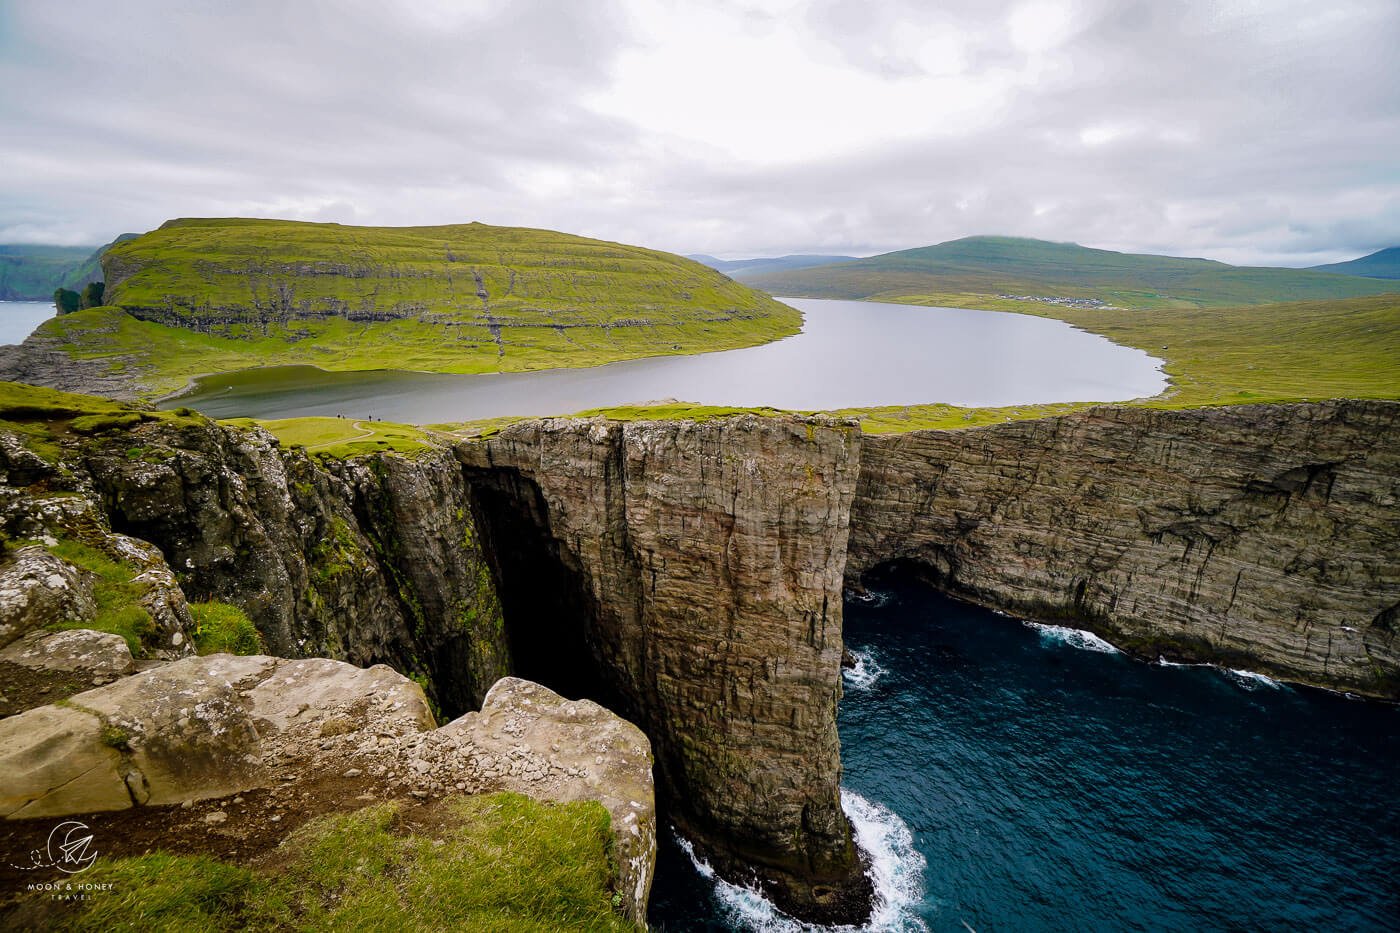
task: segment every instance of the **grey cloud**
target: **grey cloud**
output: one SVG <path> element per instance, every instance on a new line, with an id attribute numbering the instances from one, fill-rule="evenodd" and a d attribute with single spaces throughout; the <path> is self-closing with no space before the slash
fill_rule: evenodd
<path id="1" fill-rule="evenodd" d="M 1067 40 L 1037 62 L 1011 45 L 1004 19 L 1014 4 L 812 1 L 779 17 L 761 3 L 729 3 L 736 30 L 763 37 L 793 27 L 855 72 L 894 83 L 916 79 L 931 65 L 909 53 L 921 30 L 956 40 L 957 59 L 969 74 L 1004 76 L 1039 67 L 995 112 L 988 127 L 950 135 L 930 134 L 834 154 L 803 145 L 778 164 L 748 164 L 618 117 L 601 115 L 588 102 L 611 84 L 614 62 L 639 42 L 624 3 L 541 3 L 494 3 L 393 8 L 382 3 L 14 4 L 0 15 L 0 81 L 17 92 L 1 99 L 0 237 L 94 242 L 177 215 L 255 213 L 373 223 L 487 222 L 544 226 L 687 252 L 748 255 L 801 251 L 870 253 L 978 233 L 1020 234 L 1117 248 L 1304 265 L 1400 243 L 1400 16 L 1394 2 L 1216 4 L 1094 1 L 1075 4 Z M 842 133 L 841 113 L 831 113 L 829 134 Z M 1082 140 L 1085 130 L 1102 134 L 1099 146 Z"/>

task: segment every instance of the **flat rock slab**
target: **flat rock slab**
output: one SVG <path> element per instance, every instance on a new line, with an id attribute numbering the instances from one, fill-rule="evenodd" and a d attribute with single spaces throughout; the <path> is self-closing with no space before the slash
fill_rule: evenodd
<path id="1" fill-rule="evenodd" d="M 0 772 L 6 776 L 0 795 L 0 817 L 21 818 L 174 803 L 228 795 L 269 783 L 267 760 L 286 751 L 288 734 L 324 730 L 324 722 L 339 717 L 349 731 L 419 731 L 432 727 L 432 714 L 420 687 L 384 666 L 364 670 L 331 660 L 294 661 L 261 656 L 212 655 L 176 661 L 76 695 L 58 705 L 40 707 L 0 721 Z M 303 715 L 313 702 L 315 714 Z"/>
<path id="2" fill-rule="evenodd" d="M 118 635 L 84 629 L 75 629 L 55 632 L 31 632 L 0 651 L 0 660 L 37 670 L 81 673 L 99 677 L 119 677 L 135 671 L 135 661 L 124 638 Z"/>

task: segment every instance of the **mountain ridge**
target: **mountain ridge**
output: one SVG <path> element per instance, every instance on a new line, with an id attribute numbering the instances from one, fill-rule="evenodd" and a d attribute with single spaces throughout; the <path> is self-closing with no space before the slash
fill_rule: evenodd
<path id="1" fill-rule="evenodd" d="M 1230 265 L 1216 260 L 1127 253 L 1035 239 L 997 236 L 971 236 L 923 247 L 901 250 L 844 263 L 754 276 L 747 281 L 772 293 L 800 297 L 895 300 L 945 299 L 944 303 L 965 306 L 1007 308 L 1007 302 L 1070 299 L 1123 307 L 1201 307 L 1260 304 L 1272 302 L 1357 297 L 1400 291 L 1400 283 L 1321 271 Z"/>
<path id="2" fill-rule="evenodd" d="M 1353 260 L 1308 267 L 1313 271 L 1321 271 L 1372 278 L 1389 279 L 1400 279 L 1400 247 L 1388 247 Z"/>

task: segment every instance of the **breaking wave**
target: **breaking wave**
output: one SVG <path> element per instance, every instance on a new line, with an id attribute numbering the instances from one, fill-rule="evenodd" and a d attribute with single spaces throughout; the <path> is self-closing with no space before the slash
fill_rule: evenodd
<path id="1" fill-rule="evenodd" d="M 916 909 L 924 894 L 923 875 L 927 859 L 916 849 L 911 831 L 892 810 L 843 788 L 841 792 L 842 805 L 853 826 L 856 843 L 869 860 L 875 899 L 873 917 L 863 926 L 820 926 L 802 922 L 782 912 L 754 888 L 734 884 L 719 878 L 708 863 L 695 854 L 693 846 L 682 837 L 678 842 L 701 876 L 712 881 L 722 917 L 738 929 L 760 933 L 817 933 L 821 931 L 847 931 L 851 933 L 899 933 L 928 930 L 927 924 L 918 916 Z"/>
<path id="2" fill-rule="evenodd" d="M 1043 644 L 1061 644 L 1078 649 L 1111 654 L 1116 654 L 1120 651 L 1107 641 L 1088 631 L 1028 621 L 1024 621 L 1025 624 L 1038 632 Z"/>
<path id="3" fill-rule="evenodd" d="M 842 674 L 845 686 L 852 691 L 870 691 L 887 670 L 877 662 L 873 653 L 868 650 L 852 650 L 851 655 L 855 663 L 853 667 L 843 669 Z"/>

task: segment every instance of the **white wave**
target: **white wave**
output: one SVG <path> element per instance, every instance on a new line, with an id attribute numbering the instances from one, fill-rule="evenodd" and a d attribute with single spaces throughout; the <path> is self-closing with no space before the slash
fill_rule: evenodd
<path id="1" fill-rule="evenodd" d="M 851 656 L 855 662 L 853 667 L 843 669 L 842 674 L 845 685 L 853 691 L 869 691 L 886 671 L 876 660 L 872 651 L 852 651 Z"/>
<path id="2" fill-rule="evenodd" d="M 1042 644 L 1060 644 L 1079 649 L 1104 653 L 1116 654 L 1120 651 L 1107 641 L 1088 631 L 1027 621 L 1023 623 L 1040 633 Z"/>
<path id="3" fill-rule="evenodd" d="M 872 589 L 866 589 L 861 591 L 851 590 L 847 591 L 851 598 L 857 601 L 872 605 L 876 607 L 881 607 L 887 604 L 891 598 L 891 594 L 886 592 Z"/>
<path id="4" fill-rule="evenodd" d="M 1244 689 L 1252 691 L 1262 688 L 1275 689 L 1280 689 L 1282 684 L 1264 675 L 1246 670 L 1234 669 L 1222 669 L 1231 679 Z"/>
<path id="5" fill-rule="evenodd" d="M 857 933 L 905 933 L 928 930 L 927 924 L 917 915 L 916 909 L 923 897 L 923 875 L 927 859 L 915 848 L 912 832 L 892 810 L 843 788 L 841 792 L 842 806 L 852 824 L 856 843 L 869 859 L 875 902 L 871 919 L 863 926 L 820 926 L 799 921 L 782 912 L 754 888 L 731 883 L 717 877 L 712 867 L 696 855 L 692 845 L 682 837 L 679 842 L 700 875 L 715 882 L 715 892 L 726 920 L 739 929 L 756 933 L 824 933 L 830 931 Z"/>

